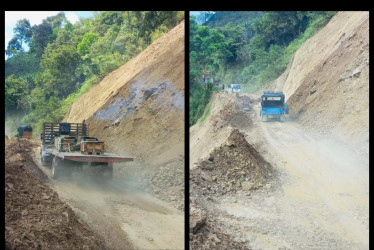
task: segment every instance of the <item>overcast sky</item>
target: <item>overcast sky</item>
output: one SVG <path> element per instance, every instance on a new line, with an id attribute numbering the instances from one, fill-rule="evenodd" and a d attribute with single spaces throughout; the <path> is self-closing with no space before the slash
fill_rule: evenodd
<path id="1" fill-rule="evenodd" d="M 29 20 L 31 26 L 41 24 L 43 20 L 50 16 L 56 16 L 60 11 L 5 11 L 5 49 L 7 48 L 8 42 L 12 39 L 14 35 L 13 30 L 18 20 L 25 18 Z M 79 18 L 93 17 L 93 13 L 90 11 L 63 11 L 67 19 L 73 24 L 81 19 Z"/>

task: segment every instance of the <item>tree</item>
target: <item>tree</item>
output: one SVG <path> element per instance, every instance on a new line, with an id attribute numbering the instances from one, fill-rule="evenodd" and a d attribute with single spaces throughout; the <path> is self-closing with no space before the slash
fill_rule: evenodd
<path id="1" fill-rule="evenodd" d="M 6 109 L 12 108 L 16 108 L 18 103 L 18 100 L 27 93 L 26 81 L 23 79 L 19 78 L 15 78 L 14 75 L 12 75 L 5 79 L 5 105 Z"/>
<path id="2" fill-rule="evenodd" d="M 78 44 L 77 49 L 78 53 L 82 55 L 84 55 L 88 53 L 89 51 L 89 47 L 100 38 L 99 37 L 97 34 L 93 33 L 86 33 L 83 38 L 81 42 Z"/>
<path id="3" fill-rule="evenodd" d="M 16 36 L 18 40 L 21 44 L 22 45 L 24 43 L 28 44 L 30 42 L 32 35 L 31 27 L 30 23 L 27 19 L 23 19 L 18 21 L 17 20 L 16 27 L 12 30 L 14 30 L 15 38 Z"/>
<path id="4" fill-rule="evenodd" d="M 32 53 L 36 53 L 39 57 L 41 57 L 44 51 L 44 49 L 47 45 L 49 41 L 49 37 L 53 32 L 53 30 L 49 23 L 45 20 L 43 20 L 43 22 L 39 25 L 34 25 L 32 28 L 32 37 L 30 45 L 30 49 Z"/>
<path id="5" fill-rule="evenodd" d="M 5 52 L 6 55 L 11 56 L 19 52 L 23 51 L 22 46 L 17 37 L 13 37 L 9 42 L 7 48 L 7 50 Z"/>
<path id="6" fill-rule="evenodd" d="M 214 11 L 201 11 L 201 13 L 197 16 L 197 20 L 201 22 L 203 24 L 207 22 L 215 13 Z"/>

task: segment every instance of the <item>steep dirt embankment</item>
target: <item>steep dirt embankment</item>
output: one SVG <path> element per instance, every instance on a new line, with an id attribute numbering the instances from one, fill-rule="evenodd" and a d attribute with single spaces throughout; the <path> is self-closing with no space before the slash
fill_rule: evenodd
<path id="1" fill-rule="evenodd" d="M 224 92 L 217 93 L 214 93 L 209 104 L 210 108 L 210 112 L 206 120 L 202 122 L 199 120 L 194 126 L 190 127 L 190 167 L 191 169 L 195 168 L 197 163 L 200 159 L 208 157 L 209 153 L 215 148 L 219 146 L 226 141 L 231 132 L 233 127 L 245 128 L 251 125 L 251 121 L 248 114 L 242 112 L 238 105 L 236 103 L 236 96 L 228 94 Z"/>
<path id="2" fill-rule="evenodd" d="M 6 139 L 5 159 L 5 244 L 7 249 L 107 249 L 102 238 L 90 230 L 87 225 L 82 223 L 74 213 L 70 206 L 60 200 L 58 194 L 47 185 L 48 178 L 37 166 L 33 158 L 33 147 L 38 146 L 32 142 L 26 139 L 18 138 Z"/>
<path id="3" fill-rule="evenodd" d="M 280 78 L 285 78 L 283 87 L 290 109 L 291 117 L 297 118 L 301 124 L 310 129 L 315 129 L 322 133 L 331 134 L 350 144 L 356 145 L 361 152 L 368 154 L 369 102 L 369 12 L 338 12 L 326 26 L 315 35 L 304 43 L 295 54 L 292 64 L 286 77 L 283 74 Z"/>
<path id="4" fill-rule="evenodd" d="M 146 170 L 150 171 L 147 177 L 156 193 L 164 193 L 166 199 L 177 199 L 183 201 L 184 179 L 184 61 L 184 21 L 168 33 L 158 39 L 139 55 L 104 78 L 102 82 L 78 99 L 73 105 L 65 120 L 69 122 L 81 122 L 85 119 L 91 135 L 99 138 L 105 142 L 107 151 L 123 155 L 129 155 L 134 157 L 134 164 L 122 164 L 120 172 L 124 173 L 134 166 L 137 173 Z M 178 207 L 183 207 L 180 202 Z"/>

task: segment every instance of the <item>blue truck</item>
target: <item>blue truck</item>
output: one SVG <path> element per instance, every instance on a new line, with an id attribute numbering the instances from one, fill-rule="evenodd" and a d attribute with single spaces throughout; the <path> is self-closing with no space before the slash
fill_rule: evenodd
<path id="1" fill-rule="evenodd" d="M 262 117 L 262 121 L 268 121 L 269 118 L 276 118 L 280 120 L 281 122 L 285 121 L 285 114 L 288 114 L 288 104 L 285 104 L 285 96 L 283 92 L 279 91 L 264 91 L 261 97 L 261 103 L 260 116 Z"/>

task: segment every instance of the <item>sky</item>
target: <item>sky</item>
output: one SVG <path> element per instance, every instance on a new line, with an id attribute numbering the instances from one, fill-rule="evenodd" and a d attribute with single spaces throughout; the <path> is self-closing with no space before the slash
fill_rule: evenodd
<path id="1" fill-rule="evenodd" d="M 29 20 L 31 26 L 41 24 L 43 20 L 50 16 L 56 16 L 60 11 L 5 11 L 5 49 L 7 48 L 8 42 L 12 39 L 14 35 L 13 30 L 18 20 L 25 18 Z M 95 15 L 90 11 L 63 11 L 67 19 L 73 24 L 83 18 L 89 17 L 93 17 Z"/>

